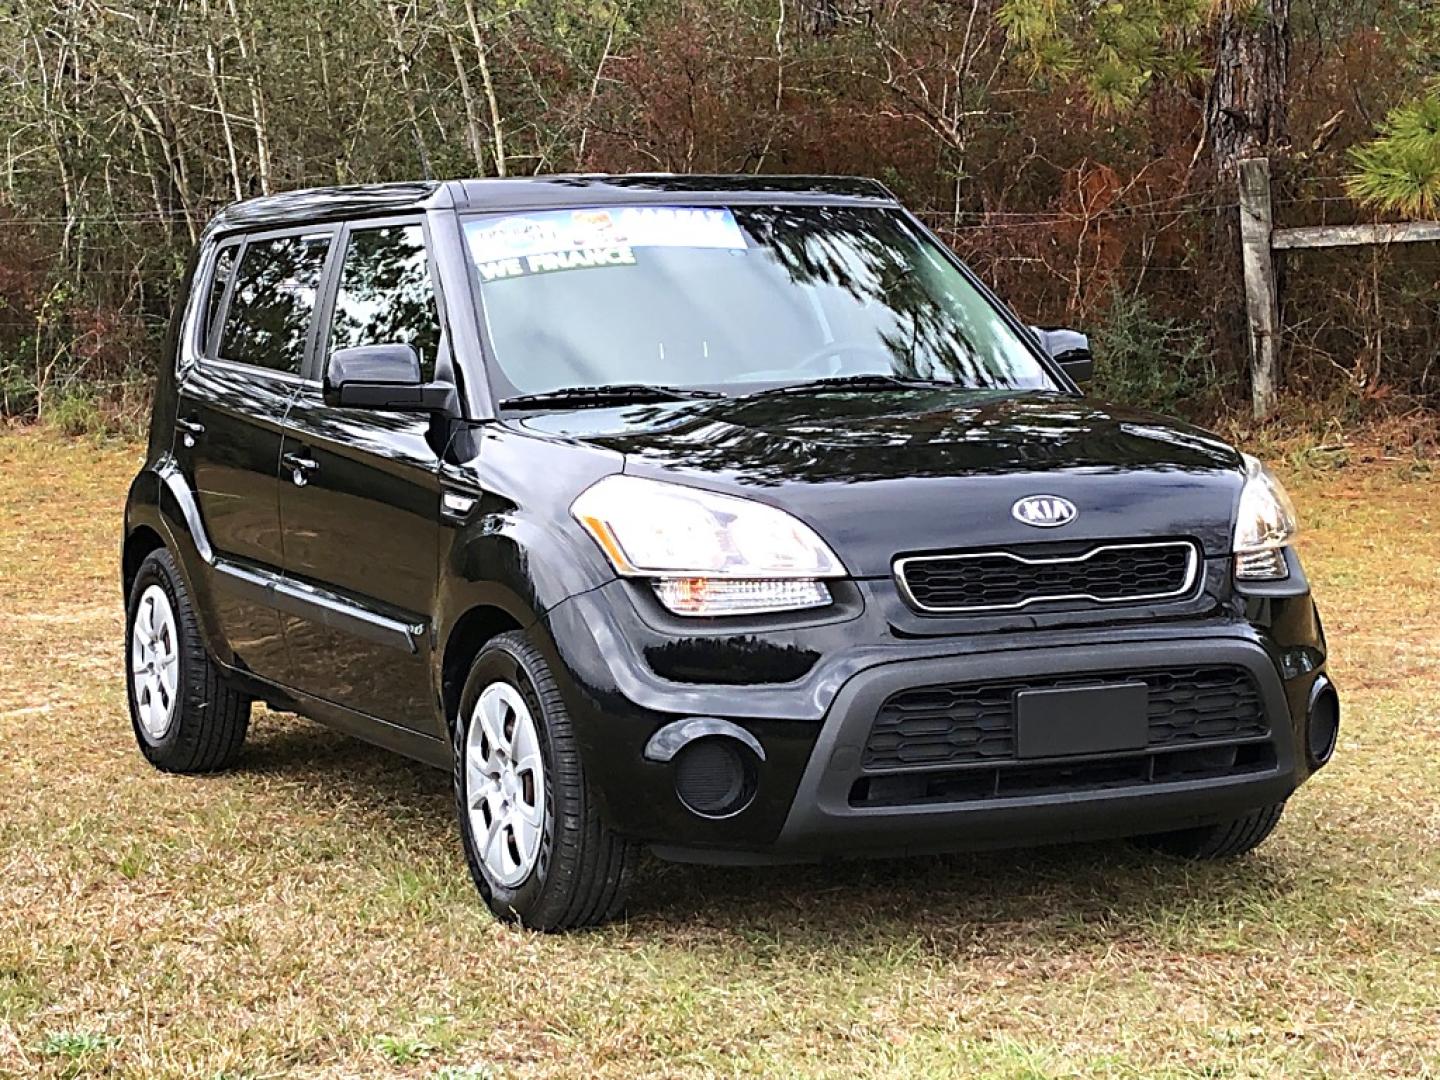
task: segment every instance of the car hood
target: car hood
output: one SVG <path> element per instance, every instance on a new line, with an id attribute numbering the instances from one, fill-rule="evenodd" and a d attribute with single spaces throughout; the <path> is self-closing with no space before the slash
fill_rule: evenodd
<path id="1" fill-rule="evenodd" d="M 1060 394 L 1012 394 L 939 389 L 876 393 L 783 394 L 548 413 L 521 422 L 530 433 L 604 448 L 624 454 L 626 472 L 745 495 L 784 508 L 817 529 L 856 577 L 886 576 L 896 555 L 1044 542 L 1189 537 L 1199 541 L 1207 555 L 1227 555 L 1243 474 L 1240 455 L 1223 442 L 1197 428 L 1136 411 Z M 1035 495 L 1063 496 L 1079 510 L 1075 520 L 1061 528 L 1043 529 L 1020 523 L 1011 513 L 1016 500 Z"/>

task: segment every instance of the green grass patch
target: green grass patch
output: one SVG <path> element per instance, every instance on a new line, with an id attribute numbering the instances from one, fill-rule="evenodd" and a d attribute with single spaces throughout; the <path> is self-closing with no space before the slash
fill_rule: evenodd
<path id="1" fill-rule="evenodd" d="M 189 779 L 155 773 L 137 755 L 124 711 L 117 559 L 121 501 L 140 454 L 134 444 L 30 430 L 0 433 L 0 559 L 5 587 L 0 667 L 0 1077 L 543 1077 L 1115 1077 L 1124 1078 L 1428 1076 L 1440 1072 L 1440 591 L 1440 487 L 1423 465 L 1357 449 L 1280 459 L 1308 528 L 1301 546 L 1322 609 L 1345 713 L 1337 759 L 1294 798 L 1274 838 L 1249 859 L 1193 867 L 1117 844 L 815 867 L 760 869 L 644 865 L 627 922 L 574 936 L 536 936 L 492 921 L 470 889 L 455 835 L 448 777 L 296 719 L 258 709 L 242 767 L 222 776 Z"/>

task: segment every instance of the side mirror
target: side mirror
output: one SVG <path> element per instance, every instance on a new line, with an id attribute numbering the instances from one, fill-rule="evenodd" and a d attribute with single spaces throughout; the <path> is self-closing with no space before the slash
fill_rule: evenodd
<path id="1" fill-rule="evenodd" d="M 406 344 L 385 344 L 337 349 L 330 355 L 322 387 L 323 400 L 327 406 L 336 407 L 410 412 L 443 412 L 449 408 L 454 392 L 448 385 L 421 382 L 420 356 L 413 346 Z"/>
<path id="2" fill-rule="evenodd" d="M 1032 327 L 1042 347 L 1047 353 L 1077 385 L 1083 386 L 1092 380 L 1094 360 L 1087 335 L 1067 329 L 1046 330 L 1038 327 Z"/>

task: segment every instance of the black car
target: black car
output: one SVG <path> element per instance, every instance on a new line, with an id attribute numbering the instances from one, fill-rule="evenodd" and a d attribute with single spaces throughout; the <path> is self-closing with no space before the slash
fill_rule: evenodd
<path id="1" fill-rule="evenodd" d="M 881 184 L 861 179 L 572 175 L 318 190 L 245 201 L 219 214 L 197 247 L 159 374 L 146 462 L 128 493 L 123 553 L 130 705 L 139 748 L 156 767 L 180 773 L 220 769 L 237 760 L 255 699 L 453 771 L 463 849 L 479 889 L 495 912 L 547 930 L 598 922 L 620 911 L 638 851 L 701 862 L 779 862 L 858 854 L 890 855 L 1143 834 L 1171 853 L 1216 858 L 1249 851 L 1274 829 L 1287 797 L 1333 753 L 1340 715 L 1319 618 L 1291 542 L 1297 524 L 1285 491 L 1259 463 L 1197 428 L 1084 397 L 1091 360 L 1083 336 L 1022 326 Z"/>

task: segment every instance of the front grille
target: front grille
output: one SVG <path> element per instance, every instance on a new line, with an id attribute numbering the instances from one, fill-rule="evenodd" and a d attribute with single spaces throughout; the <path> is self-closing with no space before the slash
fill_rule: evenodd
<path id="1" fill-rule="evenodd" d="M 1184 596 L 1194 588 L 1200 562 L 1198 549 L 1189 541 L 1100 545 L 1082 553 L 1047 556 L 1000 551 L 901 558 L 894 567 L 902 591 L 918 610 L 933 613 L 960 613 L 1019 610 L 1038 603 L 1076 601 L 1109 604 L 1165 600 Z"/>
<path id="2" fill-rule="evenodd" d="M 915 688 L 893 694 L 879 709 L 863 753 L 862 764 L 867 773 L 998 764 L 1016 760 L 1013 700 L 1019 691 L 1089 686 L 1140 681 L 1148 687 L 1149 751 L 1266 739 L 1269 733 L 1261 691 L 1248 671 L 1234 666 L 1197 666 L 1185 668 L 1125 670 Z"/>

